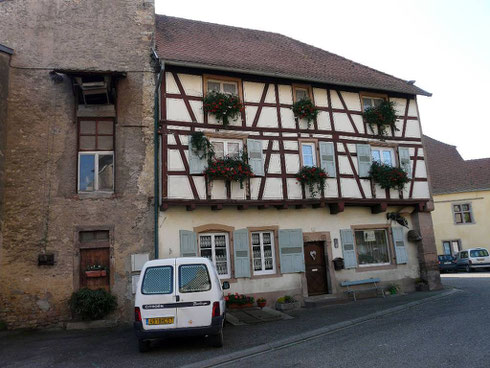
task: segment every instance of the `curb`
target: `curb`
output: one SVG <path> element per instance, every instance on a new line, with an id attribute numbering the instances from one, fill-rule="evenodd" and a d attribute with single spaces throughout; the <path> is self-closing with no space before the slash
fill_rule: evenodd
<path id="1" fill-rule="evenodd" d="M 182 368 L 204 368 L 226 364 L 238 360 L 255 355 L 259 355 L 268 351 L 276 350 L 308 340 L 317 338 L 323 335 L 335 332 L 342 329 L 350 327 L 387 315 L 400 312 L 425 303 L 446 297 L 461 291 L 458 289 L 452 289 L 436 295 L 390 308 L 354 319 L 348 320 L 302 333 L 269 343 L 264 344 L 206 360 L 182 366 Z"/>

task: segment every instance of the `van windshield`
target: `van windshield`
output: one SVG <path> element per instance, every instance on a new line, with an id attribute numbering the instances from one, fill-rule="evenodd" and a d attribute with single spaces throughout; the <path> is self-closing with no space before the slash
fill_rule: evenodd
<path id="1" fill-rule="evenodd" d="M 473 257 L 485 257 L 489 255 L 488 251 L 485 249 L 480 249 L 478 250 L 471 250 L 470 252 L 470 256 Z"/>
<path id="2" fill-rule="evenodd" d="M 189 265 L 181 265 L 179 268 L 179 290 L 181 293 L 198 292 L 207 291 L 211 289 L 211 284 L 207 268 L 204 264 L 191 264 Z"/>
<path id="3" fill-rule="evenodd" d="M 173 266 L 161 266 L 159 267 L 153 267 L 147 268 L 144 277 L 142 284 L 142 294 L 173 294 Z"/>

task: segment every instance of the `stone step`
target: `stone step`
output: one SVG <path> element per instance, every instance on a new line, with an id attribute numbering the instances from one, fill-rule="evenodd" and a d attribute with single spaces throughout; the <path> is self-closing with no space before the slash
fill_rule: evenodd
<path id="1" fill-rule="evenodd" d="M 338 303 L 345 302 L 345 299 L 341 299 L 334 295 L 328 294 L 323 294 L 325 295 L 320 295 L 308 297 L 304 299 L 304 304 L 306 308 L 314 308 Z"/>

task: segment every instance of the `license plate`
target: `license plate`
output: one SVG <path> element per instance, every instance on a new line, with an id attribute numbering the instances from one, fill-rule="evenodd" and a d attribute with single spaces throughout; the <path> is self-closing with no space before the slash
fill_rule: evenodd
<path id="1" fill-rule="evenodd" d="M 451 264 L 451 262 L 444 262 L 444 264 Z"/>
<path id="2" fill-rule="evenodd" d="M 482 262 L 486 259 L 483 258 L 477 258 L 477 261 Z"/>
<path id="3" fill-rule="evenodd" d="M 174 317 L 161 317 L 157 318 L 148 318 L 147 321 L 147 325 L 158 325 L 173 324 L 174 322 Z"/>

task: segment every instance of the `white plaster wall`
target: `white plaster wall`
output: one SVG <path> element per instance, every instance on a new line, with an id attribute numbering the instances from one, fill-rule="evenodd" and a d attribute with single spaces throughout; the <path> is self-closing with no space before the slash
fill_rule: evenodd
<path id="1" fill-rule="evenodd" d="M 330 90 L 331 99 L 332 107 L 333 108 L 339 109 L 343 109 L 343 106 L 340 100 L 336 91 L 334 90 Z"/>
<path id="2" fill-rule="evenodd" d="M 205 200 L 206 198 L 206 185 L 204 176 L 193 176 L 194 183 L 200 199 Z"/>
<path id="3" fill-rule="evenodd" d="M 182 176 L 178 175 L 174 176 L 173 175 L 168 177 L 168 197 L 174 199 L 186 199 L 193 198 L 191 188 L 187 176 Z"/>
<path id="4" fill-rule="evenodd" d="M 347 178 L 341 178 L 342 195 L 343 197 L 354 198 L 362 198 L 359 188 L 355 179 Z"/>
<path id="5" fill-rule="evenodd" d="M 184 74 L 178 73 L 178 77 L 182 84 L 186 95 L 192 96 L 203 97 L 203 86 L 202 77 L 198 75 Z"/>
<path id="6" fill-rule="evenodd" d="M 325 111 L 320 111 L 317 117 L 317 122 L 319 131 L 320 130 L 331 130 L 331 125 L 329 113 Z"/>
<path id="7" fill-rule="evenodd" d="M 348 110 L 359 111 L 361 111 L 360 97 L 358 93 L 346 92 L 342 91 L 340 92 L 347 106 Z"/>
<path id="8" fill-rule="evenodd" d="M 257 103 L 260 102 L 260 99 L 262 95 L 265 83 L 246 82 L 248 81 L 244 82 L 243 83 L 243 88 L 244 100 L 247 102 L 253 102 Z"/>
<path id="9" fill-rule="evenodd" d="M 252 126 L 252 125 L 258 109 L 258 107 L 254 106 L 246 106 L 245 109 L 246 122 L 246 126 L 248 127 Z"/>
<path id="10" fill-rule="evenodd" d="M 263 197 L 264 200 L 271 199 L 282 199 L 283 197 L 282 179 L 280 178 L 267 178 L 266 180 Z"/>
<path id="11" fill-rule="evenodd" d="M 167 119 L 170 120 L 179 121 L 190 122 L 192 121 L 188 111 L 183 100 L 179 99 L 167 98 Z"/>
<path id="12" fill-rule="evenodd" d="M 299 148 L 299 143 L 296 141 L 284 141 L 284 148 L 287 150 L 298 150 Z"/>
<path id="13" fill-rule="evenodd" d="M 168 150 L 168 154 L 167 161 L 168 169 L 172 171 L 181 171 L 185 169 L 180 153 L 178 150 L 170 149 Z"/>
<path id="14" fill-rule="evenodd" d="M 321 107 L 328 107 L 328 104 L 327 89 L 313 88 L 313 93 L 315 105 Z"/>
<path id="15" fill-rule="evenodd" d="M 211 192 L 211 198 L 214 199 L 225 199 L 227 198 L 225 181 L 223 180 L 214 180 L 212 181 Z"/>
<path id="16" fill-rule="evenodd" d="M 296 179 L 292 178 L 287 178 L 288 198 L 291 199 L 302 199 L 302 193 L 301 186 L 297 181 Z"/>
<path id="17" fill-rule="evenodd" d="M 269 84 L 268 89 L 266 94 L 265 103 L 276 103 L 275 92 L 274 84 Z"/>
<path id="18" fill-rule="evenodd" d="M 250 191 L 251 199 L 257 199 L 260 187 L 261 181 L 264 179 L 260 177 L 257 177 L 255 178 L 250 179 Z"/>
<path id="19" fill-rule="evenodd" d="M 354 129 L 346 113 L 333 113 L 333 117 L 336 130 L 339 131 L 350 132 L 354 132 Z"/>
<path id="20" fill-rule="evenodd" d="M 325 197 L 329 197 L 334 198 L 338 197 L 338 191 L 337 182 L 336 178 L 329 178 L 326 180 Z"/>
<path id="21" fill-rule="evenodd" d="M 268 171 L 270 173 L 280 174 L 281 173 L 280 156 L 279 154 L 271 154 Z"/>
<path id="22" fill-rule="evenodd" d="M 174 78 L 172 74 L 168 72 L 165 73 L 166 83 L 166 91 L 167 93 L 176 94 L 180 94 L 180 92 L 178 88 Z"/>
<path id="23" fill-rule="evenodd" d="M 426 165 L 425 161 L 421 160 L 418 160 L 417 163 L 415 175 L 416 178 L 427 178 L 427 174 Z M 413 161 L 411 161 L 412 165 L 413 166 Z M 413 167 L 412 168 L 412 173 L 413 171 Z"/>
<path id="24" fill-rule="evenodd" d="M 287 129 L 294 129 L 296 126 L 293 112 L 291 109 L 287 108 L 280 108 L 281 122 L 282 128 Z"/>
<path id="25" fill-rule="evenodd" d="M 296 174 L 299 170 L 299 155 L 297 154 L 285 154 L 286 173 L 291 174 Z"/>
<path id="26" fill-rule="evenodd" d="M 406 107 L 406 99 L 400 98 L 390 98 L 390 101 L 394 102 L 396 104 L 394 105 L 397 115 L 402 116 L 404 116 Z"/>
<path id="27" fill-rule="evenodd" d="M 263 107 L 261 111 L 261 112 L 257 126 L 262 127 L 277 128 L 278 126 L 277 116 L 277 112 L 276 108 L 270 107 Z"/>
<path id="28" fill-rule="evenodd" d="M 406 131 L 406 137 L 421 138 L 420 125 L 418 120 L 407 120 Z"/>
<path id="29" fill-rule="evenodd" d="M 283 104 L 287 104 L 291 105 L 293 103 L 292 98 L 292 87 L 289 85 L 280 85 L 278 86 L 279 96 L 279 102 Z"/>
<path id="30" fill-rule="evenodd" d="M 413 194 L 413 198 L 430 198 L 430 194 L 429 189 L 428 182 L 414 182 Z"/>
<path id="31" fill-rule="evenodd" d="M 411 99 L 410 102 L 408 113 L 409 116 L 413 116 L 418 117 L 417 106 L 416 101 L 415 99 Z"/>
<path id="32" fill-rule="evenodd" d="M 341 156 L 338 156 L 339 168 L 340 173 L 342 174 L 346 174 L 353 175 L 353 172 L 349 161 L 347 156 L 343 155 L 339 155 Z"/>

